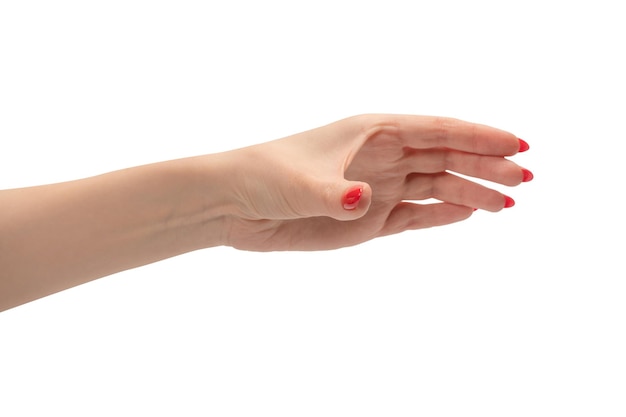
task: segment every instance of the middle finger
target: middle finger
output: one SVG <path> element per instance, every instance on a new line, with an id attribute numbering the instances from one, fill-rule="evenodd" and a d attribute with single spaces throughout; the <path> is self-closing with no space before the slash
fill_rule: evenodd
<path id="1" fill-rule="evenodd" d="M 515 163 L 503 157 L 481 155 L 446 149 L 437 149 L 425 150 L 407 149 L 404 156 L 400 162 L 402 171 L 407 174 L 418 173 L 428 174 L 449 171 L 510 186 L 518 185 L 525 179 L 524 169 Z"/>

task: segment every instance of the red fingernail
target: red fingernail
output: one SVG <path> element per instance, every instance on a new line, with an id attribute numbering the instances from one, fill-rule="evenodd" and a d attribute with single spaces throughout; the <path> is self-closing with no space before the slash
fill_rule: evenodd
<path id="1" fill-rule="evenodd" d="M 515 204 L 515 202 L 511 197 L 505 196 L 504 195 L 505 199 L 504 208 L 509 208 L 514 206 Z"/>
<path id="2" fill-rule="evenodd" d="M 531 171 L 528 170 L 524 168 L 522 168 L 523 176 L 522 182 L 527 182 L 531 181 L 534 177 L 534 176 Z"/>
<path id="3" fill-rule="evenodd" d="M 350 191 L 344 196 L 343 201 L 343 208 L 346 210 L 352 210 L 356 209 L 361 198 L 363 192 L 363 188 L 359 187 L 354 189 Z"/>
<path id="4" fill-rule="evenodd" d="M 519 144 L 519 152 L 524 152 L 528 150 L 529 150 L 530 147 L 528 143 L 523 140 L 518 138 Z"/>

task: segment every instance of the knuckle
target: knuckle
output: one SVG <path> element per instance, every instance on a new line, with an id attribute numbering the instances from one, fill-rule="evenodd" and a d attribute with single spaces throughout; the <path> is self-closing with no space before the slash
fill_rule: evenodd
<path id="1" fill-rule="evenodd" d="M 441 145 L 447 143 L 450 136 L 451 127 L 454 125 L 453 119 L 446 117 L 436 116 L 432 121 L 432 125 L 434 133 L 434 138 L 440 146 Z"/>

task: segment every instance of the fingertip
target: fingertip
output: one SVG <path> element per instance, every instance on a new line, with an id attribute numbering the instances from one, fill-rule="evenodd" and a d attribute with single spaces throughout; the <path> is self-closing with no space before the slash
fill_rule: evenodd
<path id="1" fill-rule="evenodd" d="M 363 183 L 352 183 L 343 191 L 341 199 L 341 211 L 336 213 L 335 218 L 339 220 L 353 220 L 362 217 L 368 211 L 371 200 L 371 190 L 367 184 Z"/>
<path id="2" fill-rule="evenodd" d="M 363 196 L 363 186 L 356 186 L 358 187 L 353 187 L 347 191 L 344 195 L 342 199 L 342 205 L 345 210 L 350 211 L 355 210 L 358 206 L 362 196 Z"/>
<path id="3" fill-rule="evenodd" d="M 518 138 L 519 144 L 519 151 L 517 152 L 525 152 L 529 150 L 530 148 L 529 144 L 525 141 L 522 139 Z"/>
<path id="4" fill-rule="evenodd" d="M 530 170 L 523 168 L 522 169 L 522 173 L 523 175 L 522 182 L 528 182 L 532 180 L 533 180 L 534 176 L 533 174 Z"/>

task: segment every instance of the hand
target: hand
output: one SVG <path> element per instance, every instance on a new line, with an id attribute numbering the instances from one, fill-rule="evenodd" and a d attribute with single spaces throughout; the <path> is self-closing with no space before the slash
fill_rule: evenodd
<path id="1" fill-rule="evenodd" d="M 444 225 L 466 219 L 478 208 L 494 212 L 513 204 L 513 200 L 499 192 L 454 174 L 452 172 L 513 187 L 532 178 L 532 174 L 506 158 L 526 149 L 527 145 L 512 134 L 490 127 L 448 118 L 416 116 L 380 115 L 363 115 L 342 120 L 326 126 L 267 143 L 233 151 L 238 167 L 232 190 L 237 209 L 227 222 L 227 244 L 240 249 L 260 251 L 330 249 L 353 245 L 378 237 L 415 229 Z M 418 204 L 413 201 L 435 198 L 441 203 Z"/>
<path id="2" fill-rule="evenodd" d="M 256 251 L 332 249 L 356 244 L 381 236 L 460 221 L 470 216 L 475 208 L 496 211 L 511 205 L 512 200 L 498 192 L 464 178 L 471 177 L 511 186 L 530 180 L 533 174 L 505 158 L 518 152 L 524 143 L 510 133 L 453 119 L 411 116 L 368 115 L 354 117 L 282 139 L 228 152 L 161 162 L 68 182 L 0 191 L 0 247 L 7 250 L 0 250 L 0 311 L 101 277 L 194 250 L 221 245 Z M 418 205 L 415 201 L 436 198 L 440 203 Z"/>

